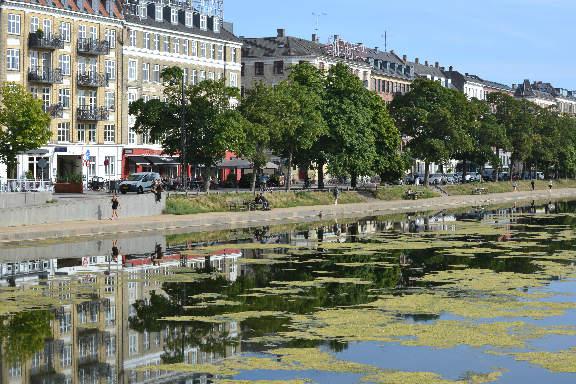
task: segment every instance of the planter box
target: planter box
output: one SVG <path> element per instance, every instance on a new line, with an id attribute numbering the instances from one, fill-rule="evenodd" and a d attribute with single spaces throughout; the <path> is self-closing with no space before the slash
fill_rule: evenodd
<path id="1" fill-rule="evenodd" d="M 83 193 L 83 184 L 81 183 L 55 183 L 54 185 L 55 193 Z"/>

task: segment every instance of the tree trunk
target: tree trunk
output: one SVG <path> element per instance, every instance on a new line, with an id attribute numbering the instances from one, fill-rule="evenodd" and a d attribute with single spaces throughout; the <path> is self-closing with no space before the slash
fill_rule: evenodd
<path id="1" fill-rule="evenodd" d="M 257 172 L 257 168 L 253 166 L 252 171 L 251 191 L 253 193 L 255 193 L 256 183 Z"/>
<path id="2" fill-rule="evenodd" d="M 467 162 L 466 160 L 463 160 L 463 167 L 462 174 L 462 178 L 461 182 L 464 183 L 466 182 L 466 176 L 467 172 L 466 168 Z"/>
<path id="3" fill-rule="evenodd" d="M 351 174 L 351 186 L 354 190 L 357 186 L 357 181 L 358 177 L 355 173 Z"/>
<path id="4" fill-rule="evenodd" d="M 425 176 L 424 183 L 425 187 L 429 187 L 429 183 L 430 165 L 429 161 L 425 161 Z"/>
<path id="5" fill-rule="evenodd" d="M 323 161 L 319 161 L 317 165 L 318 169 L 318 189 L 324 189 L 325 185 L 324 184 L 324 168 L 325 162 Z"/>
<path id="6" fill-rule="evenodd" d="M 293 155 L 294 154 L 290 153 L 288 158 L 287 167 L 287 173 L 285 182 L 286 190 L 289 191 L 290 191 L 292 182 L 291 178 L 292 170 L 292 165 Z"/>
<path id="7" fill-rule="evenodd" d="M 496 154 L 498 159 L 495 165 L 496 165 L 495 170 L 495 175 L 493 175 L 493 181 L 497 182 L 500 171 L 500 148 L 496 148 Z"/>
<path id="8" fill-rule="evenodd" d="M 211 168 L 209 167 L 205 167 L 204 170 L 204 176 L 203 174 L 204 180 L 204 192 L 208 193 L 210 190 L 210 186 L 211 178 L 210 174 L 211 172 Z"/>

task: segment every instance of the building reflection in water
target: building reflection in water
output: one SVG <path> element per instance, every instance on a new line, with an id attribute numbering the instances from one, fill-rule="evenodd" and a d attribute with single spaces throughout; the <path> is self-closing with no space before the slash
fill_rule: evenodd
<path id="1" fill-rule="evenodd" d="M 49 330 L 50 337 L 36 350 L 12 360 L 4 353 L 6 345 L 2 349 L 1 383 L 67 384 L 142 383 L 153 381 L 170 381 L 190 384 L 207 382 L 206 375 L 158 370 L 153 366 L 162 363 L 165 356 L 169 356 L 176 341 L 196 332 L 192 326 L 177 326 L 167 322 L 164 328 L 156 332 L 138 332 L 132 329 L 130 318 L 135 316 L 135 305 L 138 301 L 149 302 L 151 295 L 167 295 L 162 289 L 162 280 L 150 277 L 173 274 L 175 268 L 185 266 L 189 268 L 204 268 L 207 259 L 203 256 L 164 255 L 160 262 L 153 262 L 151 254 L 134 257 L 124 256 L 114 261 L 112 256 L 89 257 L 80 259 L 57 259 L 6 264 L 1 264 L 0 284 L 4 286 L 14 285 L 20 289 L 40 289 L 55 301 L 67 303 L 48 311 L 34 310 L 25 313 L 50 312 L 45 325 Z M 212 363 L 240 353 L 238 342 L 209 353 L 201 351 L 202 339 L 195 344 L 184 345 L 180 353 L 184 363 L 195 364 Z M 242 256 L 239 251 L 215 252 L 209 259 L 212 268 L 233 281 L 237 278 L 237 265 L 233 262 Z M 206 338 L 225 333 L 228 338 L 239 338 L 237 321 L 213 325 Z M 7 317 L 3 323 L 11 321 Z"/>

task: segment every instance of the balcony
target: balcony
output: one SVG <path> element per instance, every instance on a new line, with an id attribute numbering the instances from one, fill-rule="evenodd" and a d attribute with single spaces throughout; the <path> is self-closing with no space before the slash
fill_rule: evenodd
<path id="1" fill-rule="evenodd" d="M 55 104 L 53 105 L 45 105 L 43 106 L 44 112 L 50 114 L 51 117 L 56 118 L 62 118 L 63 116 L 63 108 L 62 104 Z"/>
<path id="2" fill-rule="evenodd" d="M 77 86 L 96 87 L 104 87 L 108 86 L 108 75 L 104 73 L 90 72 L 84 73 L 78 73 L 77 80 Z"/>
<path id="3" fill-rule="evenodd" d="M 110 47 L 108 42 L 104 40 L 96 40 L 84 38 L 78 38 L 77 49 L 79 53 L 95 55 L 107 55 L 110 51 Z"/>
<path id="4" fill-rule="evenodd" d="M 109 110 L 105 107 L 82 106 L 77 108 L 77 120 L 82 121 L 103 121 L 108 120 L 109 116 Z"/>
<path id="5" fill-rule="evenodd" d="M 29 48 L 50 50 L 63 49 L 64 47 L 64 41 L 57 37 L 53 37 L 49 35 L 45 36 L 36 32 L 29 34 Z"/>
<path id="6" fill-rule="evenodd" d="M 29 71 L 28 76 L 28 81 L 30 82 L 50 84 L 61 84 L 63 80 L 63 76 L 60 69 L 45 70 L 40 68 L 36 68 Z"/>

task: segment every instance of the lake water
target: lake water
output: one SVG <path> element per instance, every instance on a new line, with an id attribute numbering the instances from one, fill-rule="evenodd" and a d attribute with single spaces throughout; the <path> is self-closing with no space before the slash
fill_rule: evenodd
<path id="1" fill-rule="evenodd" d="M 0 248 L 1 383 L 67 384 L 142 383 L 371 383 L 409 384 L 414 383 L 576 383 L 576 254 L 574 237 L 576 202 L 557 202 L 524 207 L 478 208 L 462 213 L 443 212 L 210 232 L 62 243 L 6 245 Z M 113 247 L 118 248 L 119 256 L 112 257 Z"/>

